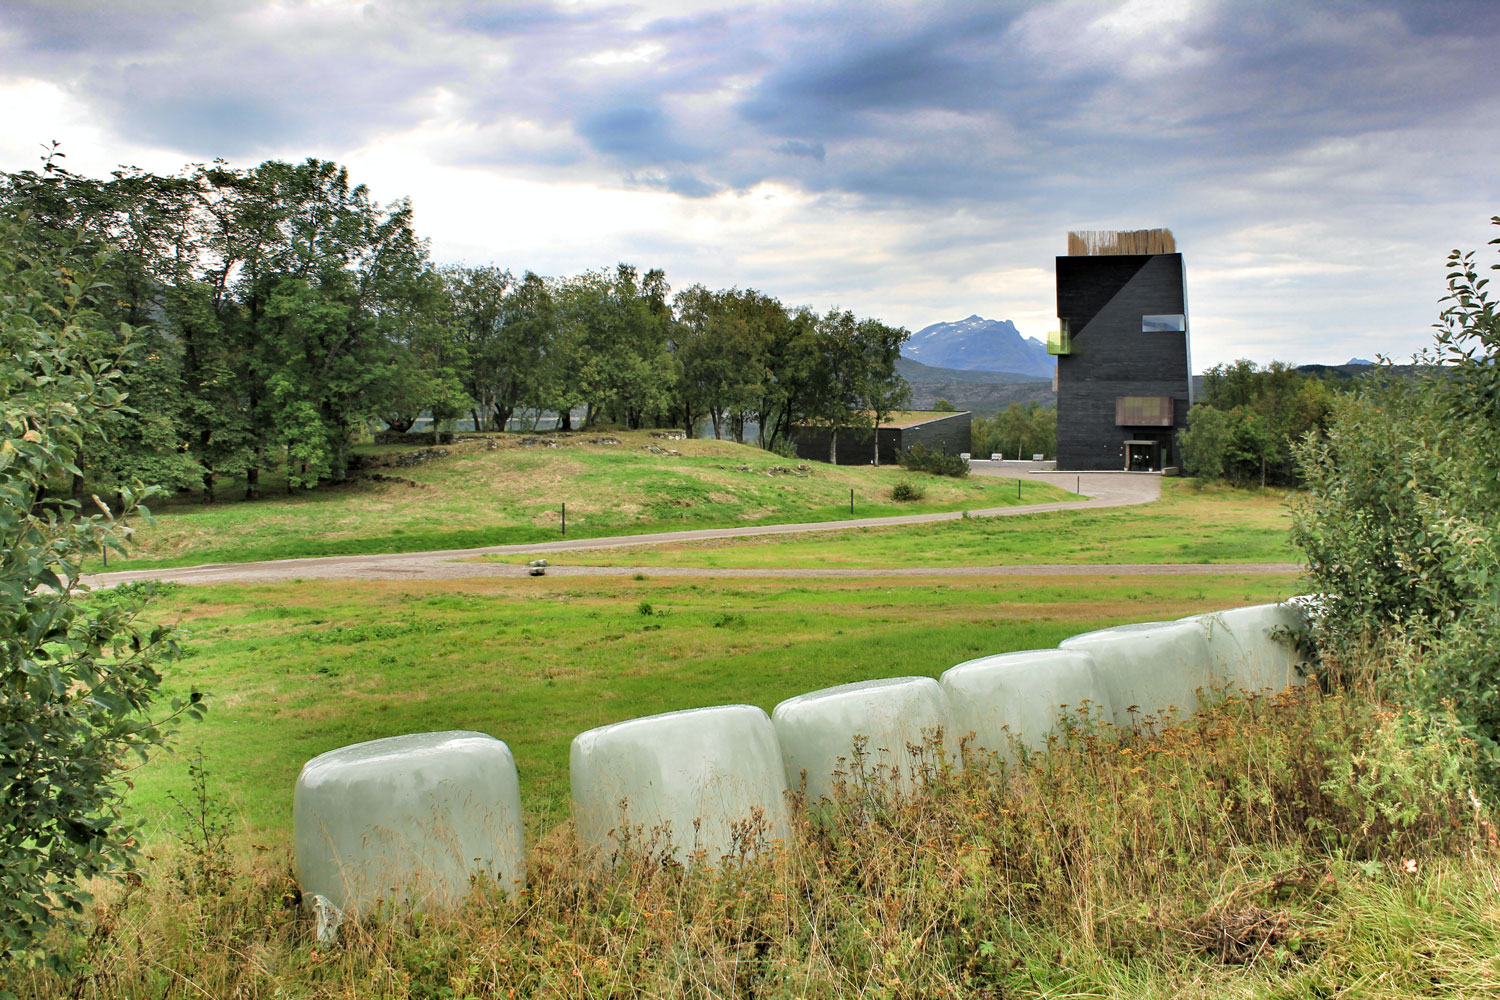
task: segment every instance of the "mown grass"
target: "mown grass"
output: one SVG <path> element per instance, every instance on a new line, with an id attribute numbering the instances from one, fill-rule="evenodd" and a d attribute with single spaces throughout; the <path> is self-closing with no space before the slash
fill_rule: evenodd
<path id="1" fill-rule="evenodd" d="M 318 945 L 296 903 L 290 858 L 284 849 L 163 856 L 132 889 L 104 896 L 87 939 L 57 939 L 53 948 L 81 960 L 78 973 L 19 972 L 9 984 L 22 997 L 446 998 L 635 997 L 915 1000 L 919 998 L 1185 997 L 1484 997 L 1500 991 L 1500 852 L 1490 811 L 1470 791 L 1472 749 L 1448 728 L 1356 696 L 1327 696 L 1312 685 L 1287 695 L 1227 702 L 1179 727 L 1142 735 L 1078 725 L 1041 753 L 1008 765 L 971 757 L 963 770 L 927 770 L 918 795 L 894 801 L 880 777 L 855 770 L 832 809 L 796 810 L 792 842 L 784 848 L 682 868 L 648 847 L 608 869 L 580 857 L 565 823 L 530 844 L 526 888 L 509 898 L 482 886 L 458 912 L 376 918 L 346 925 L 337 946 Z"/>
<path id="2" fill-rule="evenodd" d="M 564 436 L 564 448 L 522 447 L 519 435 L 499 436 L 496 451 L 474 440 L 427 464 L 374 470 L 418 484 L 362 479 L 286 496 L 268 480 L 262 500 L 240 501 L 241 485 L 222 483 L 219 503 L 205 505 L 193 494 L 156 504 L 153 523 L 139 526 L 131 559 L 110 562 L 111 568 L 142 568 L 315 556 L 434 550 L 551 540 L 561 537 L 561 505 L 567 505 L 567 537 L 576 538 L 724 526 L 837 520 L 850 517 L 850 490 L 854 491 L 854 516 L 870 517 L 1057 501 L 1076 497 L 1051 484 L 1026 482 L 1018 496 L 1015 483 L 973 476 L 961 480 L 915 473 L 893 467 L 838 467 L 806 462 L 806 475 L 772 473 L 776 467 L 795 470 L 799 463 L 755 448 L 719 441 L 654 439 L 646 431 Z M 926 493 L 922 501 L 896 503 L 891 489 L 902 480 L 919 484 Z M 403 449 L 386 446 L 366 450 L 388 456 Z M 652 445 L 682 452 L 674 456 L 650 452 Z M 617 437 L 619 445 L 589 444 L 602 437 Z"/>
<path id="3" fill-rule="evenodd" d="M 676 543 L 571 553 L 554 558 L 575 565 L 625 566 L 638 565 L 722 568 L 840 568 L 1060 564 L 1296 562 L 1300 557 L 1287 540 L 1290 517 L 1285 492 L 1245 490 L 1170 478 L 1162 480 L 1162 497 L 1151 504 L 1093 510 L 1080 509 L 992 518 L 971 518 L 910 526 L 876 527 L 807 534 Z M 484 559 L 524 562 L 527 557 L 491 556 Z"/>
<path id="4" fill-rule="evenodd" d="M 194 687 L 210 693 L 208 719 L 183 731 L 177 757 L 162 756 L 136 772 L 135 804 L 152 820 L 147 839 L 161 839 L 174 820 L 165 796 L 187 788 L 187 750 L 200 746 L 217 787 L 229 798 L 240 828 L 260 843 L 282 843 L 290 826 L 290 791 L 301 764 L 322 751 L 365 740 L 411 732 L 472 728 L 505 739 L 516 755 L 531 832 L 546 831 L 567 815 L 567 749 L 573 735 L 595 726 L 668 710 L 744 702 L 770 709 L 783 698 L 834 684 L 877 677 L 936 674 L 965 659 L 997 652 L 1053 646 L 1068 635 L 1120 622 L 1170 617 L 1276 599 L 1296 592 L 1292 577 L 1236 576 L 1230 571 L 1219 575 L 1141 578 L 1103 574 L 1086 578 L 745 581 L 549 577 L 432 582 L 381 581 L 175 588 L 161 599 L 157 614 L 188 629 L 190 656 L 169 671 L 174 692 Z"/>

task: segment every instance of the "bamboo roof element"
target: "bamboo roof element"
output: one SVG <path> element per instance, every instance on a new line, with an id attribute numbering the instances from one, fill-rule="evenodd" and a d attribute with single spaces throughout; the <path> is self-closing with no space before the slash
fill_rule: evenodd
<path id="1" fill-rule="evenodd" d="M 1070 231 L 1068 235 L 1068 256 L 1135 254 L 1163 254 L 1176 252 L 1175 242 L 1171 229 L 1152 229 L 1125 231 L 1106 231 L 1102 230 Z"/>

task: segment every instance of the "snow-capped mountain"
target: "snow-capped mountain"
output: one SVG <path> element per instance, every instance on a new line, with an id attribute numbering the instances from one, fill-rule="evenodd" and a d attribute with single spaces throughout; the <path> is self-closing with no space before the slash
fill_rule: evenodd
<path id="1" fill-rule="evenodd" d="M 1047 353 L 1045 344 L 1035 338 L 1024 338 L 1011 321 L 988 320 L 976 314 L 958 321 L 934 323 L 916 332 L 903 347 L 902 355 L 925 365 L 952 369 L 1016 373 L 1050 378 L 1054 371 L 1055 359 Z"/>

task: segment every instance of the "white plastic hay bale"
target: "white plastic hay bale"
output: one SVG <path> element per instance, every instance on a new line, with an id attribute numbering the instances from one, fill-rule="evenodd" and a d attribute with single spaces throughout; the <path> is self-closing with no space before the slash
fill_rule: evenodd
<path id="1" fill-rule="evenodd" d="M 1112 722 L 1114 717 L 1109 694 L 1098 675 L 1092 655 L 1082 650 L 1059 649 L 1023 651 L 989 656 L 960 663 L 944 673 L 938 680 L 949 702 L 953 737 L 958 740 L 973 734 L 973 747 L 1009 757 L 1012 739 L 1032 749 L 1042 746 L 1064 713 L 1073 714 L 1086 707 L 1089 716 Z"/>
<path id="2" fill-rule="evenodd" d="M 1204 632 L 1195 622 L 1153 622 L 1120 626 L 1070 637 L 1062 642 L 1059 648 L 1090 653 L 1094 659 L 1098 677 L 1108 696 L 1115 724 L 1126 728 L 1150 715 L 1158 719 L 1171 714 L 1180 717 L 1196 712 L 1200 704 L 1197 692 L 1223 687 L 1226 681 L 1215 672 Z"/>
<path id="3" fill-rule="evenodd" d="M 1306 680 L 1299 668 L 1306 660 L 1297 647 L 1296 637 L 1306 633 L 1308 617 L 1300 607 L 1287 603 L 1275 603 L 1189 616 L 1182 621 L 1196 623 L 1204 630 L 1215 670 L 1231 688 L 1248 692 L 1277 691 L 1302 683 Z"/>
<path id="4" fill-rule="evenodd" d="M 790 828 L 783 763 L 773 727 L 765 712 L 755 706 L 735 705 L 676 712 L 636 719 L 591 730 L 574 738 L 570 755 L 570 780 L 576 832 L 583 850 L 607 861 L 620 851 L 660 849 L 686 863 L 700 850 L 711 864 L 747 845 L 754 847 L 788 841 Z"/>
<path id="5" fill-rule="evenodd" d="M 773 709 L 772 720 L 781 749 L 788 785 L 797 788 L 805 770 L 807 802 L 833 797 L 836 783 L 835 772 L 851 773 L 856 738 L 862 738 L 864 756 L 862 765 L 868 775 L 895 775 L 897 791 L 908 794 L 915 786 L 914 771 L 933 759 L 909 752 L 908 746 L 924 747 L 929 738 L 950 730 L 947 702 L 937 682 L 929 677 L 906 677 L 858 682 L 820 690 L 783 701 Z"/>
<path id="6" fill-rule="evenodd" d="M 493 880 L 510 892 L 525 881 L 523 824 L 515 762 L 506 744 L 485 734 L 466 730 L 396 736 L 353 745 L 320 754 L 302 767 L 294 792 L 294 822 L 297 875 L 305 901 L 319 918 L 319 937 L 331 938 L 343 916 L 369 908 L 378 899 L 425 908 L 452 906 L 470 893 L 472 877 Z"/>

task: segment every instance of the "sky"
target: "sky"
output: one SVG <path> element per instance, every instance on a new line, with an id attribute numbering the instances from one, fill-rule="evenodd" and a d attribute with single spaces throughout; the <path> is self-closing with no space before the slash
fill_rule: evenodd
<path id="1" fill-rule="evenodd" d="M 101 177 L 121 163 L 163 172 L 221 157 L 238 166 L 313 156 L 340 162 L 382 202 L 410 196 L 433 259 L 565 275 L 625 262 L 664 269 L 672 286 L 755 287 L 792 305 L 845 308 L 913 329 L 978 313 L 1041 339 L 1055 326 L 1054 262 L 1072 229 L 1171 228 L 1186 262 L 1194 369 L 1242 358 L 1328 364 L 1383 354 L 1402 361 L 1430 343 L 1451 249 L 1476 249 L 1493 261 L 1500 184 L 1500 1 L 1214 2 L 1191 0 L 1061 0 L 1057 2 L 854 3 L 512 2 L 129 0 L 0 0 L 0 171 L 36 168 L 44 144 L 59 140 L 71 170 Z"/>

